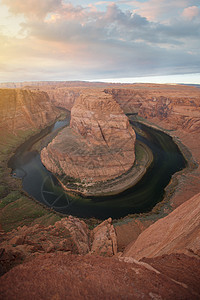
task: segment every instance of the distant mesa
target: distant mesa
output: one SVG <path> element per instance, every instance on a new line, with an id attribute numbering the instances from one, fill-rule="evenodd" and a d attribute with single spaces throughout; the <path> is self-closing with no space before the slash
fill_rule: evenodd
<path id="1" fill-rule="evenodd" d="M 46 168 L 55 174 L 62 183 L 65 188 L 71 190 L 76 190 L 86 195 L 91 194 L 90 189 L 94 189 L 94 185 L 116 178 L 127 172 L 133 166 L 135 159 L 135 147 L 136 135 L 130 124 L 128 119 L 124 114 L 121 108 L 113 99 L 112 95 L 107 94 L 102 91 L 88 90 L 84 90 L 76 100 L 71 112 L 71 118 L 70 127 L 64 128 L 41 153 L 41 159 Z"/>

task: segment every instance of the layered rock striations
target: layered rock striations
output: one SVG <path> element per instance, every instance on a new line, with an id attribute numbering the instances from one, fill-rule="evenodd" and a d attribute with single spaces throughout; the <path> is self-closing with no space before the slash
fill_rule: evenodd
<path id="1" fill-rule="evenodd" d="M 199 106 L 200 94 L 200 89 L 195 87 L 177 85 L 141 84 L 117 84 L 99 83 L 77 82 L 50 82 L 35 82 L 13 83 L 0 84 L 1 87 L 16 88 L 24 88 L 32 90 L 38 90 L 45 91 L 54 105 L 70 110 L 80 93 L 84 92 L 85 89 L 92 88 L 97 90 L 104 89 L 107 93 L 112 94 L 114 98 L 119 104 L 125 113 L 137 113 L 143 117 L 156 121 L 156 119 L 165 121 L 169 127 L 175 129 L 180 128 L 190 132 L 194 132 L 200 129 L 200 110 Z"/>
<path id="2" fill-rule="evenodd" d="M 72 88 L 60 87 L 53 89 L 47 88 L 46 87 L 42 89 L 47 92 L 51 101 L 55 106 L 66 109 L 70 111 L 71 111 L 76 99 L 78 98 L 81 92 L 81 89 L 79 88 L 75 88 L 75 86 L 72 90 Z"/>
<path id="3" fill-rule="evenodd" d="M 165 121 L 170 129 L 175 129 L 180 128 L 186 131 L 192 132 L 199 131 L 200 127 L 200 89 L 198 88 L 178 85 L 156 85 L 154 84 L 150 85 L 147 84 L 143 85 L 136 85 L 130 88 L 110 89 L 104 90 L 108 93 L 112 94 L 114 98 L 120 105 L 124 112 L 132 114 L 136 113 L 145 118 L 152 119 L 153 123 L 156 120 Z"/>
<path id="4" fill-rule="evenodd" d="M 52 105 L 49 100 L 47 93 L 39 91 L 32 91 L 20 89 L 0 89 L 0 125 L 1 131 L 5 130 L 15 134 L 20 130 L 23 131 L 33 129 L 38 129 L 42 128 L 46 126 L 53 121 L 54 121 L 58 114 L 57 110 Z"/>
<path id="5" fill-rule="evenodd" d="M 125 113 L 137 113 L 141 116 L 156 121 L 156 119 L 161 121 L 163 120 L 167 123 L 169 127 L 175 129 L 180 128 L 186 131 L 193 132 L 199 130 L 200 126 L 200 110 L 199 106 L 200 92 L 200 88 L 180 85 L 141 84 L 116 84 L 98 83 L 76 82 L 25 82 L 20 84 L 12 83 L 1 84 L 0 86 L 12 88 L 15 87 L 19 87 L 37 91 L 38 89 L 47 93 L 52 103 L 56 106 L 71 110 L 76 100 L 83 91 L 89 88 L 92 88 L 97 91 L 105 89 L 106 93 L 112 94 L 114 98 L 119 104 Z"/>
<path id="6" fill-rule="evenodd" d="M 82 182 L 86 182 L 86 190 L 92 184 L 109 180 L 118 177 L 129 170 L 133 166 L 135 159 L 135 133 L 130 124 L 127 118 L 117 103 L 113 100 L 112 96 L 98 91 L 89 90 L 82 93 L 76 101 L 71 113 L 71 117 L 70 128 L 63 129 L 51 143 L 41 151 L 41 158 L 44 165 L 52 172 L 59 176 L 63 183 L 65 179 L 73 178 Z"/>
<path id="7" fill-rule="evenodd" d="M 171 213 L 167 216 L 159 220 L 152 225 L 140 234 L 136 241 L 127 246 L 127 249 L 125 249 L 124 256 L 133 257 L 136 259 L 142 259 L 143 257 L 150 258 L 168 254 L 177 253 L 183 253 L 189 255 L 194 255 L 200 257 L 200 194 L 197 194 L 189 200 L 184 203 L 177 208 Z"/>
<path id="8" fill-rule="evenodd" d="M 83 299 L 87 298 L 110 299 L 196 299 L 200 299 L 199 277 L 200 237 L 200 193 L 180 206 L 166 217 L 156 222 L 143 232 L 135 242 L 130 244 L 121 257 L 104 257 L 100 257 L 95 255 L 109 256 L 116 254 L 119 237 L 116 233 L 110 219 L 105 221 L 91 231 L 84 222 L 69 216 L 48 227 L 41 225 L 19 227 L 11 232 L 6 233 L 0 230 L 1 243 L 0 248 L 0 274 L 7 272 L 1 279 L 0 286 L 0 292 L 2 299 L 33 299 L 37 298 L 60 299 L 67 297 L 71 299 Z M 190 121 L 185 123 L 185 114 L 189 115 L 188 109 L 190 106 L 189 101 L 198 108 L 198 92 L 192 96 L 187 95 L 180 97 L 176 108 L 166 100 L 157 95 L 159 101 L 153 98 L 148 102 L 145 97 L 141 100 L 140 96 L 135 96 L 136 102 L 132 101 L 131 92 L 124 91 L 124 100 L 132 113 L 137 112 L 151 120 L 156 120 L 157 125 L 162 120 L 173 122 L 173 126 L 184 130 L 175 132 L 192 149 L 195 156 L 199 158 L 198 109 L 190 115 Z M 78 148 L 80 141 L 87 138 L 90 149 L 102 145 L 99 140 L 104 140 L 97 127 L 90 124 L 89 119 L 95 124 L 91 108 L 83 111 L 79 107 L 75 107 L 75 115 L 72 119 L 71 127 L 60 137 L 60 143 L 65 140 L 67 134 L 75 140 Z M 17 110 L 15 126 L 10 126 L 9 114 L 5 114 L 8 106 L 1 103 L 0 112 L 4 111 L 3 115 L 6 126 L 13 132 L 33 125 L 42 127 L 45 123 L 42 118 L 36 123 L 37 118 L 35 113 L 35 121 L 30 122 L 27 114 L 22 113 Z M 194 185 L 199 190 L 199 168 L 196 173 L 192 173 L 189 181 L 183 181 L 183 194 L 178 189 L 175 194 L 179 192 L 180 203 L 186 200 L 188 193 L 194 193 Z M 50 155 L 47 147 L 46 158 L 52 158 L 52 165 L 55 164 L 55 172 L 61 168 Z M 123 101 L 122 90 L 116 96 L 119 102 Z M 78 165 L 82 152 L 75 156 Z M 60 155 L 59 163 L 65 160 L 64 155 Z M 35 111 L 32 104 L 26 109 Z M 120 140 L 115 132 L 116 140 Z M 133 103 L 138 103 L 138 107 L 134 106 Z M 170 90 L 176 90 L 176 86 Z M 100 112 L 99 108 L 95 114 Z"/>

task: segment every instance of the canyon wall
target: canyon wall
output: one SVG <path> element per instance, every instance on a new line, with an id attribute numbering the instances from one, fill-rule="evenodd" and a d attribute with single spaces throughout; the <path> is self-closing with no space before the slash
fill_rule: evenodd
<path id="1" fill-rule="evenodd" d="M 26 87 L 26 89 L 34 90 L 39 90 L 47 92 L 52 103 L 56 106 L 70 110 L 71 110 L 75 101 L 85 89 L 92 88 L 97 91 L 104 91 L 107 93 L 112 94 L 114 98 L 119 104 L 125 113 L 136 114 L 153 121 L 164 121 L 170 130 L 180 128 L 189 132 L 194 132 L 200 129 L 200 89 L 195 87 L 181 85 L 153 84 L 120 84 L 102 83 L 76 82 L 68 82 L 39 82 L 9 83 L 1 84 L 2 87 Z"/>
<path id="2" fill-rule="evenodd" d="M 200 131 L 200 88 L 176 85 L 151 85 L 137 86 L 131 88 L 111 89 L 105 89 L 106 92 L 113 95 L 114 99 L 118 102 L 125 113 L 136 113 L 145 118 L 152 120 L 163 121 L 167 124 L 169 129 L 175 129 L 179 128 L 191 132 Z"/>
<path id="3" fill-rule="evenodd" d="M 1 131 L 5 130 L 15 134 L 19 131 L 24 131 L 32 129 L 39 129 L 44 127 L 55 120 L 58 115 L 58 111 L 51 104 L 47 93 L 40 91 L 33 91 L 18 89 L 0 89 L 0 125 Z"/>
<path id="4" fill-rule="evenodd" d="M 189 255 L 194 255 L 200 257 L 200 194 L 197 194 L 189 200 L 184 203 L 177 208 L 167 216 L 159 220 L 142 232 L 139 236 L 136 241 L 127 246 L 125 250 L 123 255 L 128 257 L 132 257 L 139 260 L 143 258 L 143 257 L 150 258 L 168 254 L 177 253 L 183 253 Z"/>
<path id="5" fill-rule="evenodd" d="M 128 119 L 119 106 L 113 99 L 111 95 L 94 90 L 87 90 L 82 93 L 73 106 L 71 113 L 71 117 L 70 128 L 63 129 L 51 143 L 47 147 L 42 150 L 41 155 L 42 161 L 49 170 L 59 175 L 65 175 L 94 183 L 100 181 L 105 181 L 119 176 L 129 170 L 133 165 L 135 158 L 135 141 L 136 137 L 134 131 L 130 125 Z"/>
<path id="6" fill-rule="evenodd" d="M 0 293 L 3 299 L 33 299 L 41 297 L 52 299 L 63 299 L 67 295 L 72 299 L 98 298 L 131 299 L 199 299 L 200 295 L 199 283 L 200 271 L 199 265 L 200 249 L 200 193 L 181 205 L 166 217 L 159 220 L 141 233 L 137 240 L 129 245 L 121 257 L 117 251 L 116 236 L 110 218 L 91 231 L 84 222 L 72 217 L 65 218 L 51 226 L 36 225 L 19 227 L 11 232 L 7 233 L 0 231 L 1 242 L 0 247 L 0 272 L 5 266 L 5 271 L 17 264 L 21 265 L 14 267 L 1 278 Z M 171 129 L 178 129 L 175 133 L 180 137 L 200 163 L 199 120 L 199 90 L 186 87 L 147 85 L 140 85 L 127 89 L 119 88 L 107 89 L 106 102 L 101 102 L 93 114 L 95 97 L 90 95 L 89 103 L 81 97 L 72 110 L 71 128 L 64 131 L 58 135 L 56 142 L 51 145 L 45 157 L 57 172 L 57 162 L 55 163 L 55 150 L 60 165 L 67 167 L 66 159 L 68 152 L 63 152 L 64 148 L 70 151 L 71 159 L 77 164 L 77 168 L 74 172 L 79 176 L 79 167 L 83 174 L 88 176 L 89 166 L 93 169 L 96 163 L 101 166 L 102 158 L 93 157 L 94 161 L 88 159 L 84 147 L 89 146 L 91 151 L 106 148 L 113 149 L 112 156 L 107 157 L 104 162 L 110 161 L 107 170 L 97 176 L 96 180 L 106 178 L 106 172 L 120 170 L 115 168 L 114 149 L 122 142 L 127 152 L 132 151 L 122 138 L 121 132 L 132 135 L 134 145 L 134 134 L 130 132 L 126 117 L 121 117 L 122 111 L 109 101 L 111 95 L 117 100 L 126 113 L 136 113 L 159 125 L 164 123 Z M 55 119 L 56 112 L 45 93 L 37 91 L 13 90 L 0 90 L 0 109 L 1 119 L 0 128 L 1 132 L 8 129 L 11 133 L 34 128 L 42 128 Z M 178 205 L 188 199 L 188 194 L 193 194 L 199 190 L 199 168 L 192 173 L 185 173 L 181 182 L 170 200 L 170 204 L 175 203 L 175 199 L 179 198 Z M 52 93 L 52 101 L 60 106 L 71 109 L 75 96 L 61 89 L 61 94 Z M 104 111 L 104 119 L 99 118 L 100 110 Z M 117 255 L 114 257 L 100 257 L 95 255 Z M 70 138 L 70 148 L 65 140 Z M 63 103 L 62 96 L 66 93 L 66 97 Z M 125 160 L 126 165 L 126 153 L 122 153 Z M 84 103 L 83 110 L 80 102 Z M 110 118 L 112 122 L 108 128 Z M 69 101 L 66 107 L 64 103 Z"/>
<path id="7" fill-rule="evenodd" d="M 50 100 L 55 106 L 66 109 L 70 111 L 71 111 L 76 99 L 78 98 L 81 92 L 81 89 L 79 88 L 72 88 L 74 89 L 68 88 L 62 88 L 50 89 L 46 88 L 42 90 L 45 90 L 49 96 Z"/>
<path id="8" fill-rule="evenodd" d="M 167 128 L 172 129 L 180 128 L 186 131 L 191 132 L 200 131 L 200 89 L 195 87 L 179 85 L 143 84 L 124 85 L 116 84 L 105 84 L 89 83 L 85 84 L 77 83 L 72 83 L 68 83 L 57 85 L 54 84 L 42 85 L 38 88 L 47 92 L 53 104 L 57 106 L 71 110 L 76 99 L 77 99 L 81 92 L 89 86 L 93 87 L 97 91 L 104 91 L 107 93 L 112 94 L 114 98 L 118 103 L 126 114 L 138 114 L 143 117 L 153 121 L 164 121 Z"/>

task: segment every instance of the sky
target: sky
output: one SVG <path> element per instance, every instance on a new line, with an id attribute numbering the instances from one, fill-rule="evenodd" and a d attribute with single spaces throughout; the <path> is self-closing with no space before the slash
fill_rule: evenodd
<path id="1" fill-rule="evenodd" d="M 123 82 L 195 83 L 200 85 L 200 0 L 136 0 L 100 1 L 74 0 L 70 2 L 65 0 L 0 0 L 0 82 L 17 81 L 66 80 L 81 80 Z"/>

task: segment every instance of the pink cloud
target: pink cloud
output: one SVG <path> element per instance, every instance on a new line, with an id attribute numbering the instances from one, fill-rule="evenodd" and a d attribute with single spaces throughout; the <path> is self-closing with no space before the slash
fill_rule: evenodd
<path id="1" fill-rule="evenodd" d="M 185 8 L 183 11 L 182 15 L 186 18 L 190 20 L 192 19 L 200 14 L 200 9 L 196 6 L 192 6 Z"/>
<path id="2" fill-rule="evenodd" d="M 141 2 L 137 0 L 128 1 L 124 0 L 122 0 L 118 2 L 127 3 L 128 5 L 132 5 L 133 9 L 134 12 L 146 18 L 151 21 L 156 21 L 167 20 L 178 16 L 182 13 L 183 9 L 189 5 L 193 4 L 194 5 L 199 1 L 197 0 L 175 0 L 177 1 L 171 0 L 150 0 L 143 2 Z"/>
<path id="3" fill-rule="evenodd" d="M 62 0 L 28 0 L 24 1 L 18 0 L 2 0 L 2 4 L 7 5 L 10 11 L 11 12 L 15 14 L 23 14 L 28 17 L 32 17 L 32 16 L 40 18 L 45 17 L 47 13 L 51 12 L 56 10 L 62 6 Z"/>
<path id="4" fill-rule="evenodd" d="M 42 74 L 49 77 L 72 79 L 100 78 L 104 76 L 111 78 L 118 74 L 122 77 L 164 73 L 175 72 L 195 72 L 200 70 L 200 61 L 198 53 L 199 45 L 199 32 L 200 24 L 197 17 L 188 22 L 181 17 L 184 10 L 186 15 L 194 15 L 194 7 L 199 0 L 151 0 L 142 3 L 138 1 L 125 2 L 133 5 L 131 10 L 123 10 L 117 5 L 108 1 L 107 9 L 96 9 L 92 6 L 75 6 L 62 0 L 0 0 L 9 7 L 11 12 L 23 14 L 26 18 L 20 24 L 23 36 L 12 38 L 0 37 L 2 50 L 0 60 L 0 66 L 4 69 L 5 75 L 3 81 L 12 74 L 18 80 L 24 76 L 39 79 Z M 164 23 L 167 18 L 173 18 L 173 21 Z M 147 20 L 145 16 L 156 20 L 156 22 Z M 136 9 L 135 15 L 132 10 Z"/>

